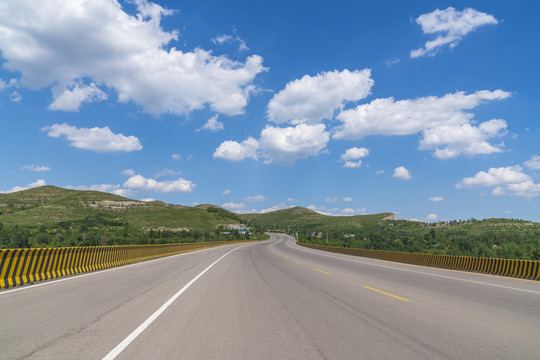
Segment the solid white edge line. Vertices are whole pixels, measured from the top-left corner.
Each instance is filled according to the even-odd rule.
[[[6,294],[19,291],[34,289],[42,286],[54,284],[55,283],[67,281],[100,274],[124,269],[149,263],[162,260],[169,259],[190,254],[190,253],[199,252],[210,250],[218,248],[222,246],[215,246],[213,247],[196,250],[184,252],[179,254],[171,255],[153,259],[120,266],[115,267],[106,269],[98,270],[91,272],[83,273],[72,275],[68,277],[64,277],[57,279],[47,280],[43,280],[36,284],[25,284],[15,288],[11,289],[4,290],[0,290],[0,296]],[[228,244],[223,246],[234,245],[235,244]]]
[[[183,287],[166,302],[126,338],[103,358],[103,360],[113,360],[133,341],[155,320],[183,293],[205,273],[217,263],[230,253],[242,247],[246,246],[251,244],[247,244],[238,247],[228,252],[222,256],[200,273]]]
[[[286,245],[292,249],[294,249],[318,255],[346,261],[354,262],[372,266],[374,266],[391,269],[399,271],[403,271],[425,275],[436,277],[444,278],[453,280],[466,282],[507,289],[538,294],[540,294],[540,291],[536,291],[532,290],[517,288],[501,285],[496,284],[492,284],[479,281],[464,279],[448,276],[438,274],[434,274],[426,272],[418,271],[408,269],[398,268],[390,266],[351,259],[344,258],[327,254],[321,253],[322,250],[309,249],[312,251],[310,251],[295,243],[296,247],[291,246],[291,239],[288,239]],[[353,255],[342,254],[348,256],[355,256]],[[432,269],[439,269],[437,268],[429,268]],[[377,259],[373,259],[373,260],[377,261]]]

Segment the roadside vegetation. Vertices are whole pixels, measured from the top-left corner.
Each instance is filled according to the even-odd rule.
[[[245,217],[249,225],[260,230],[269,230],[278,229],[296,237],[298,241],[322,245],[381,250],[466,256],[532,260],[540,260],[540,223],[513,219],[492,219],[480,220],[472,219],[456,221],[431,223],[403,220],[397,220],[390,214],[383,214],[352,216],[325,216],[303,208],[295,208],[267,214],[251,214]]]

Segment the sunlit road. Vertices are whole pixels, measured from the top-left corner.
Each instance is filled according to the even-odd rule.
[[[427,268],[323,252],[298,246],[290,236],[273,234],[271,240],[259,243],[224,246],[141,263],[112,270],[0,292],[0,359],[357,359],[538,359],[540,355],[540,282]]]

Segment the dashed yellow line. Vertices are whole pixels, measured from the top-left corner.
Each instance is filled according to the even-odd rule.
[[[301,262],[297,261],[295,261],[295,263],[299,264],[303,264]]]
[[[283,256],[284,259],[288,259],[288,257],[287,256]]]
[[[316,268],[317,269],[313,269],[315,270],[328,275],[331,274],[327,272]]]
[[[365,288],[381,293],[392,297],[403,301],[410,302],[410,300],[394,295],[377,289],[368,286],[364,286]]]

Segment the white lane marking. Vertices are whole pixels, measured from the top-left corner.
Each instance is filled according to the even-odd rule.
[[[166,302],[146,320],[136,329],[118,345],[105,356],[102,360],[113,360],[154,321],[183,293],[205,273],[217,263],[230,253],[242,247],[246,246],[251,244],[247,244],[238,247],[228,252],[222,256],[205,269],[183,287]]]
[[[44,280],[42,282],[35,284],[26,284],[12,289],[6,290],[0,290],[0,296],[9,293],[37,288],[42,286],[49,285],[60,282],[72,280],[104,273],[114,271],[120,270],[132,267],[150,263],[156,261],[174,258],[180,256],[188,255],[195,252],[195,251],[200,252],[215,249],[221,247],[219,246],[214,247],[186,252],[174,255],[162,257],[145,261],[135,263],[91,272],[74,275],[72,275],[66,278],[62,278],[54,280]]]
[[[360,261],[353,259],[349,259],[336,256],[329,255],[316,250],[309,250],[305,249],[298,245],[294,247],[290,245],[292,241],[290,239],[286,244],[290,248],[318,255],[346,261],[354,262],[363,264],[373,266],[414,273],[436,277],[444,278],[453,280],[466,282],[478,284],[489,286],[502,288],[537,294],[540,294],[540,291],[536,291],[532,290],[517,288],[501,285],[496,284],[492,284],[479,281],[471,280],[431,273],[400,268],[379,264],[369,263],[371,262]]]

